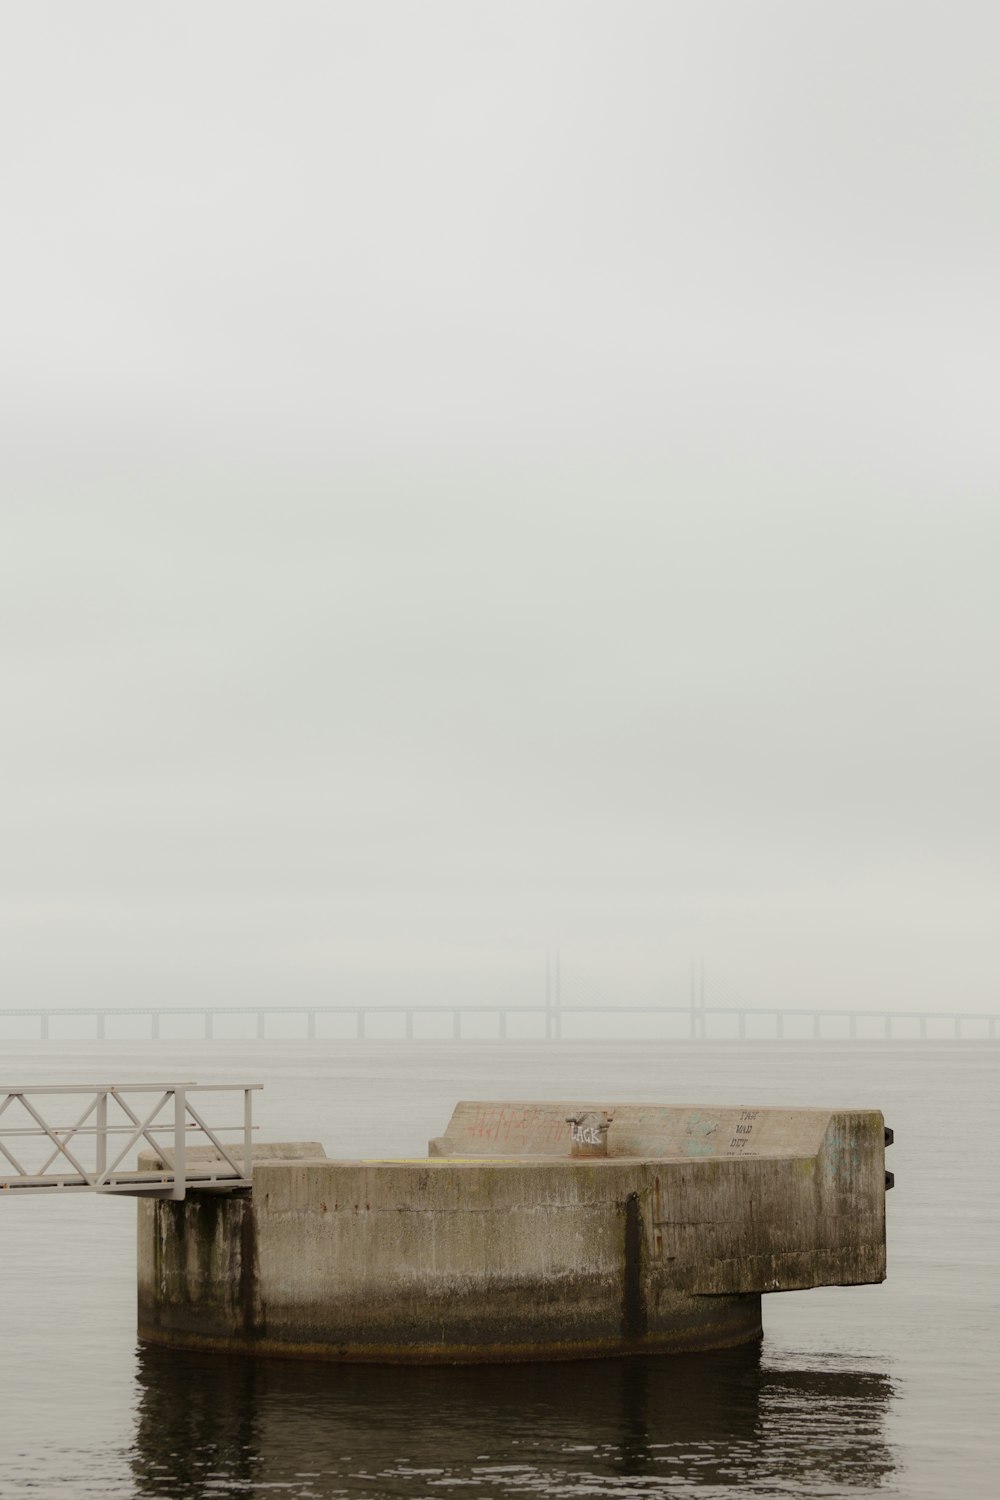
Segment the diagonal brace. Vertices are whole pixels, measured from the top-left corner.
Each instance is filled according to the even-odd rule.
[[[224,1160],[231,1166],[238,1177],[245,1177],[249,1178],[252,1172],[252,1163],[247,1162],[242,1169],[229,1153],[215,1134],[204,1122],[188,1098],[187,1103],[187,1111],[216,1148]]]
[[[84,1124],[96,1108],[98,1103],[98,1098],[96,1094],[94,1098],[72,1128],[59,1138],[63,1141],[68,1142]],[[59,1156],[59,1151],[55,1150],[40,1168],[37,1175],[43,1175],[47,1173],[52,1163]]]
[[[172,1093],[168,1089],[162,1095],[158,1102],[144,1120],[140,1121],[116,1092],[115,1097],[137,1127],[132,1134],[112,1164],[94,1179],[94,1186],[98,1188],[105,1184],[125,1157],[140,1138],[145,1136],[147,1140],[152,1140],[148,1130]],[[159,1153],[161,1149],[153,1140],[154,1149]]]

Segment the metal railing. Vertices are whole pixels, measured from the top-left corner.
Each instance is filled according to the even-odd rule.
[[[183,1199],[189,1187],[212,1191],[230,1191],[252,1185],[252,1096],[261,1084],[140,1084],[122,1085],[55,1085],[0,1088],[0,1172],[6,1163],[14,1172],[0,1178],[0,1195],[8,1191],[45,1193],[81,1191]],[[243,1094],[243,1118],[239,1124],[209,1124],[203,1114],[202,1096],[210,1093]],[[53,1125],[42,1111],[64,1106],[65,1101],[86,1102],[73,1124]],[[130,1167],[124,1163],[143,1144],[154,1153],[154,1163]],[[224,1145],[219,1135],[236,1131],[242,1135],[242,1147]],[[204,1136],[207,1147],[188,1149],[189,1134]],[[24,1155],[40,1147],[38,1161],[25,1163]]]
[[[160,1039],[164,1021],[177,1017],[199,1017],[204,1038],[217,1036],[216,1022],[225,1018],[250,1018],[254,1034],[261,1040],[269,1036],[268,1019],[286,1027],[290,1020],[299,1020],[305,1040],[320,1036],[320,1018],[347,1018],[353,1036],[360,1040],[372,1038],[371,1021],[388,1017],[398,1020],[398,1039],[415,1040],[419,1017],[449,1017],[451,1038],[458,1041],[468,1034],[463,1022],[468,1018],[492,1018],[497,1040],[509,1039],[512,1021],[525,1021],[546,1039],[562,1039],[566,1033],[564,1022],[575,1017],[585,1018],[579,1034],[574,1026],[573,1034],[583,1041],[588,1033],[586,1017],[604,1017],[600,1032],[588,1031],[605,1041],[614,1035],[606,1023],[625,1017],[647,1017],[662,1034],[662,1022],[670,1018],[677,1035],[697,1039],[727,1040],[800,1038],[827,1039],[854,1039],[863,1031],[870,1037],[872,1026],[885,1039],[900,1039],[908,1033],[919,1039],[949,1035],[953,1039],[996,1039],[1000,1033],[1000,1013],[907,1010],[683,1005],[567,1004],[551,1001],[543,1004],[437,1004],[285,1006],[236,1005],[167,1007],[99,1006],[0,1009],[0,1023],[13,1018],[33,1018],[38,1024],[37,1038],[44,1040],[52,1035],[51,1021],[61,1017],[92,1019],[94,1040],[107,1037],[109,1020],[139,1016],[149,1020],[148,1037]]]

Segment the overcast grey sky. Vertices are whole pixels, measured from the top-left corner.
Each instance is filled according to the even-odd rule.
[[[704,954],[711,1002],[1000,1006],[997,351],[1000,332],[1000,14],[994,4],[612,3],[115,4],[5,6],[0,86],[3,485],[0,1004],[539,998],[547,947],[562,949],[567,998],[686,998],[691,957]]]

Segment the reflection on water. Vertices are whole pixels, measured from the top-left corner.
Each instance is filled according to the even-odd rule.
[[[754,1346],[717,1354],[518,1367],[428,1368],[341,1367],[188,1355],[143,1348],[138,1352],[139,1410],[132,1465],[137,1496],[182,1497],[276,1493],[295,1496],[438,1496],[448,1488],[483,1497],[538,1495],[653,1495],[715,1492],[829,1494],[875,1488],[893,1472],[883,1424],[894,1389],[885,1375],[847,1370],[768,1370]]]

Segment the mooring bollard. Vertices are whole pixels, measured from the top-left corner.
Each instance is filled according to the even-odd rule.
[[[571,1157],[603,1157],[608,1155],[607,1136],[612,1117],[603,1112],[590,1111],[566,1118],[571,1127]]]

